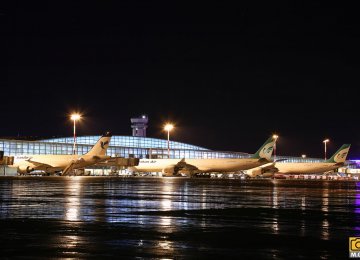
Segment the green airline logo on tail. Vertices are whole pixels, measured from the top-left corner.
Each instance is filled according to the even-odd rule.
[[[274,147],[275,141],[276,140],[271,137],[270,137],[251,158],[258,159],[265,158],[263,159],[270,160],[271,158]]]
[[[349,144],[343,144],[338,151],[328,160],[325,162],[332,163],[341,163],[345,162],[351,145]]]

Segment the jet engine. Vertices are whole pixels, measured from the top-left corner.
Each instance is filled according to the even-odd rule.
[[[172,176],[176,174],[175,169],[175,167],[173,166],[165,168],[162,170],[162,173],[163,175]]]
[[[198,170],[197,167],[194,166],[186,163],[184,158],[182,160],[177,163],[177,164],[169,166],[168,167],[163,169],[162,171],[163,175],[172,176],[180,176],[181,174],[186,172],[190,174],[190,175],[194,173]]]
[[[274,175],[279,170],[276,167],[268,168],[257,167],[255,168],[244,171],[246,175],[253,178],[256,177],[270,177]]]
[[[33,169],[35,168],[33,168],[29,166],[24,165],[20,165],[17,170],[18,173],[23,174],[27,174],[35,170]]]
[[[253,178],[259,176],[260,174],[261,176],[263,172],[262,168],[258,167],[256,168],[255,168],[244,171],[247,176],[248,174],[248,176]]]
[[[180,171],[183,171],[187,169],[187,165],[188,164],[179,162],[175,165],[169,166],[168,167],[163,169],[162,171],[163,175],[170,176],[175,176],[179,175]]]

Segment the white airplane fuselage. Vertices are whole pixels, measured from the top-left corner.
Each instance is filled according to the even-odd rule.
[[[185,159],[185,163],[196,168],[195,172],[229,172],[248,169],[260,166],[260,165],[265,164],[257,159],[248,158],[234,159],[230,159],[220,158],[218,159]],[[131,167],[130,170],[137,172],[164,172],[164,170],[174,167],[183,159],[141,159],[138,166]]]
[[[50,172],[60,171],[67,167],[71,163],[75,161],[74,168],[83,168],[87,166],[92,165],[97,162],[110,158],[110,156],[103,156],[81,155],[20,155],[14,157],[14,164],[10,166],[20,169],[24,169],[28,167],[43,171]],[[41,166],[36,162],[41,162],[42,164]]]
[[[285,163],[276,163],[275,166],[278,170],[279,175],[280,174],[307,174],[318,173],[322,173],[336,169],[342,166],[340,165],[342,164],[332,163],[321,162],[317,163],[289,163],[283,162]]]

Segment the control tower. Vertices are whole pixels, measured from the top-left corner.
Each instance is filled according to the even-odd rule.
[[[148,117],[146,115],[142,115],[142,116],[135,118],[131,118],[131,124],[132,132],[132,136],[142,137],[146,137],[146,130],[148,121]]]

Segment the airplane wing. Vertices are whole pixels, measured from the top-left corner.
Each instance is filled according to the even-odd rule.
[[[74,166],[76,163],[77,162],[73,161],[69,164],[68,163],[68,167],[67,165],[64,170],[63,170],[61,175],[67,175],[73,170]]]
[[[180,171],[187,171],[191,172],[199,170],[196,166],[189,164],[185,161],[185,158],[184,158],[178,162],[174,167],[174,174],[176,174]]]
[[[279,170],[275,165],[275,162],[271,162],[245,171],[244,172],[245,174],[251,177],[264,176],[262,177],[272,176],[280,171]]]
[[[275,173],[279,171],[280,170],[276,167],[274,162],[266,164],[265,164],[261,166],[258,167],[262,170],[263,173]],[[286,159],[281,159],[284,160]],[[276,160],[279,161],[281,160]]]
[[[186,162],[185,161],[185,157],[178,162],[175,164],[171,164],[166,166],[162,171],[167,174],[173,175],[174,176],[179,174],[179,172],[185,172],[183,171],[193,172],[199,169],[196,166],[189,164]]]
[[[26,161],[32,164],[36,167],[53,167],[52,165],[41,162],[40,162],[33,160],[31,158],[27,160]]]

